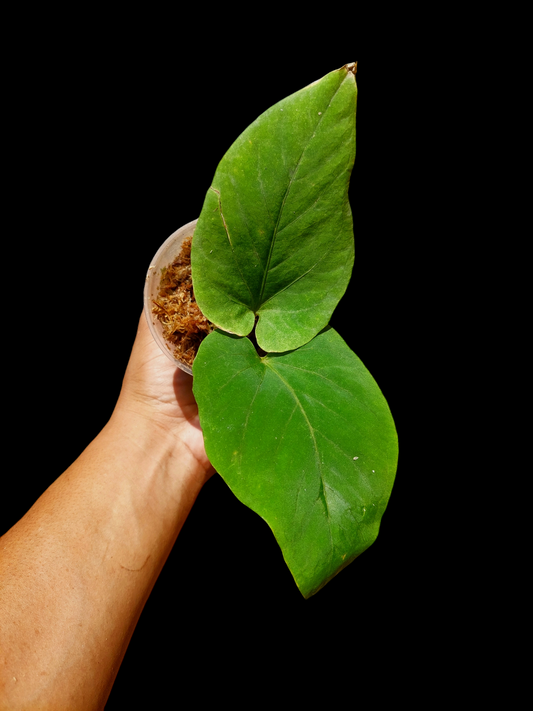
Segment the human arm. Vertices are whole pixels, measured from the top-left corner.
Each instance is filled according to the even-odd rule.
[[[174,367],[155,345],[142,315],[117,406],[108,424],[74,463],[43,494],[23,518],[0,539],[0,707],[8,709],[102,709],[144,605],[200,489],[213,471],[206,456],[192,389],[192,378]]]

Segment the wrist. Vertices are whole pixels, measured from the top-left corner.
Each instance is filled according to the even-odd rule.
[[[143,471],[148,478],[162,479],[166,487],[181,489],[184,484],[199,490],[213,472],[203,448],[203,437],[197,416],[192,422],[187,421],[177,422],[154,411],[153,408],[123,403],[119,400],[111,418],[101,434],[103,438],[113,442],[113,448],[119,449],[123,453],[125,466],[130,469],[134,463],[134,471]]]

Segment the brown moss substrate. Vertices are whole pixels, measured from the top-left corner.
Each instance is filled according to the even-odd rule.
[[[191,261],[190,257],[192,237],[187,237],[182,244],[181,252],[175,260],[163,270],[157,295],[153,303],[152,311],[163,326],[163,336],[175,358],[188,365],[192,365],[198,349],[202,341],[214,328],[213,324],[205,318],[198,306],[194,296],[191,273]]]

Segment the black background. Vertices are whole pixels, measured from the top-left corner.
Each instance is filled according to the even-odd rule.
[[[303,660],[310,683],[334,662],[338,684],[357,677],[355,670],[399,653],[418,599],[424,592],[416,549],[417,520],[412,507],[422,484],[410,474],[417,464],[410,433],[413,415],[409,366],[422,355],[413,351],[410,322],[416,301],[411,243],[419,236],[412,215],[418,180],[412,162],[418,116],[407,118],[398,57],[381,44],[372,49],[355,42],[300,58],[289,54],[277,65],[270,54],[226,57],[222,47],[207,55],[177,41],[167,47],[144,46],[142,37],[118,45],[102,36],[80,47],[76,39],[45,48],[12,84],[5,144],[8,162],[6,261],[9,289],[5,304],[5,406],[8,416],[9,449],[16,454],[3,478],[10,483],[1,500],[1,534],[14,524],[59,474],[65,470],[105,425],[116,402],[140,315],[145,274],[152,257],[169,233],[198,216],[217,164],[233,141],[259,114],[281,99],[348,61],[358,60],[357,154],[350,189],[354,223],[356,255],[352,281],[331,322],[372,373],[388,401],[399,433],[400,457],[396,483],[376,543],[313,598],[302,599],[267,524],[237,501],[217,475],[203,489],[145,608],[106,708],[120,708],[132,692],[140,703],[147,699],[157,708],[182,681],[195,685],[200,693],[215,668],[224,679],[220,691],[231,695],[245,677],[267,692],[271,682]]]

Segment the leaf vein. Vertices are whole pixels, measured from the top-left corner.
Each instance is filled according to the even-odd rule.
[[[236,257],[228,227],[223,214],[221,202],[222,202],[220,192],[215,188],[212,185],[210,189],[214,191],[218,196],[218,202],[219,212],[226,234],[230,247],[234,261],[241,277],[242,281],[248,290],[250,294],[251,299],[253,302],[253,295],[250,287],[248,283],[245,278],[239,262]]]
[[[295,391],[291,386],[272,365],[265,360],[264,364],[273,371],[282,382],[291,394],[294,399],[297,406],[300,410],[308,426],[313,443],[316,463],[320,478],[320,483],[321,487],[318,498],[322,497],[328,521],[328,531],[330,539],[331,550],[333,551],[335,545],[333,541],[331,517],[327,497],[325,491],[325,482],[315,434],[315,430],[311,423],[307,414]]]
[[[290,179],[281,204],[270,247],[266,265],[264,270],[263,277],[259,299],[260,304],[265,290],[267,277],[278,232],[278,229],[286,202],[292,185],[295,180],[301,164],[303,157],[309,146],[313,136],[311,136],[303,148]],[[314,128],[313,135],[315,134],[326,114],[325,110],[320,116]],[[342,84],[342,81],[335,91],[328,105],[330,107]]]
[[[244,444],[245,437],[248,424],[251,415],[252,409],[253,404],[260,390],[265,376],[266,370],[263,370],[262,374],[255,392],[247,411],[246,418],[241,431],[242,435],[241,440],[241,445],[239,449],[239,467],[242,472],[242,461],[244,450],[243,444]]]

